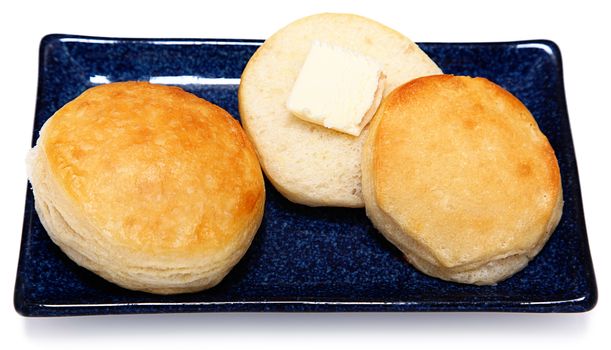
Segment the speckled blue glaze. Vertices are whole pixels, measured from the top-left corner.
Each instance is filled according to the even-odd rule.
[[[559,226],[544,249],[528,267],[511,278],[494,286],[478,287],[447,282],[426,276],[407,264],[400,253],[373,228],[362,209],[328,208],[311,208],[290,203],[267,183],[268,194],[263,223],[251,247],[243,259],[217,287],[200,293],[169,296],[161,296],[126,290],[107,282],[72,262],[50,241],[35,212],[31,189],[27,191],[22,243],[15,290],[15,307],[19,313],[29,316],[179,312],[246,311],[501,311],[534,312],[583,312],[593,308],[597,299],[596,285],[587,240],[577,171],[563,88],[561,59],[558,47],[550,41],[465,44],[424,43],[420,45],[446,73],[487,77],[512,92],[526,104],[555,149],[560,164],[565,200],[564,213]],[[223,107],[237,118],[237,79],[261,41],[227,40],[186,40],[110,39],[51,34],[41,41],[38,95],[33,138],[34,143],[41,126],[56,110],[91,86],[107,81],[136,80],[156,80],[177,85]]]

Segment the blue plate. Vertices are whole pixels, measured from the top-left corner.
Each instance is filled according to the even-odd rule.
[[[401,254],[374,229],[362,209],[330,208],[311,208],[290,203],[267,183],[268,195],[263,222],[250,250],[218,287],[198,293],[168,296],[161,296],[126,290],[107,282],[68,259],[49,239],[34,209],[32,192],[28,187],[21,249],[15,289],[15,307],[18,312],[27,316],[180,312],[254,311],[506,311],[529,312],[583,312],[593,308],[597,299],[596,284],[587,239],[578,176],[564,94],[560,51],[553,42],[543,40],[499,43],[425,43],[420,45],[445,72],[460,75],[482,76],[496,82],[520,98],[532,112],[554,148],[560,164],[565,200],[564,213],[557,229],[543,250],[523,271],[495,286],[478,287],[447,282],[424,275],[405,262]],[[238,118],[237,92],[241,71],[261,42],[256,40],[176,39],[127,39],[97,38],[66,35],[48,35],[41,41],[38,94],[33,136],[34,143],[42,124],[60,107],[93,85],[126,80],[142,80],[179,86],[221,106]]]

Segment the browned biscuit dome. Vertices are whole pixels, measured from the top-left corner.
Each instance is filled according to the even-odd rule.
[[[172,293],[200,290],[217,284],[241,257],[247,249],[261,221],[265,196],[263,178],[255,152],[238,123],[223,109],[179,88],[139,82],[125,82],[99,86],[88,90],[58,111],[44,125],[37,143],[30,156],[30,176],[34,191],[37,211],[51,238],[77,263],[124,287],[158,293]]]
[[[563,202],[559,168],[553,149],[526,107],[510,93],[486,79],[443,75],[416,79],[396,89],[385,99],[372,124],[363,155],[363,186],[367,213],[379,230],[405,253],[409,261],[424,272],[444,279],[467,283],[492,284],[521,270],[540,250],[560,220]]]

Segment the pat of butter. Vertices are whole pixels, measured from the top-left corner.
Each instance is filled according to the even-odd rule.
[[[376,112],[383,95],[385,77],[379,64],[369,57],[346,49],[315,41],[312,45],[291,92],[287,102],[287,107],[291,113],[304,120],[342,132],[358,136]]]

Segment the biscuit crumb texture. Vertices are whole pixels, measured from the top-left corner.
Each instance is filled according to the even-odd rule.
[[[244,70],[239,91],[239,107],[242,124],[255,147],[265,173],[273,184],[285,197],[294,202],[311,206],[364,207],[361,190],[361,153],[368,127],[357,137],[340,132],[296,118],[286,106],[289,95],[313,42],[320,41],[365,55],[380,63],[386,76],[384,91],[385,95],[396,87],[417,77],[442,73],[436,64],[415,44],[403,35],[376,22],[360,16],[344,14],[318,14],[295,21],[271,36],[255,53]]]

